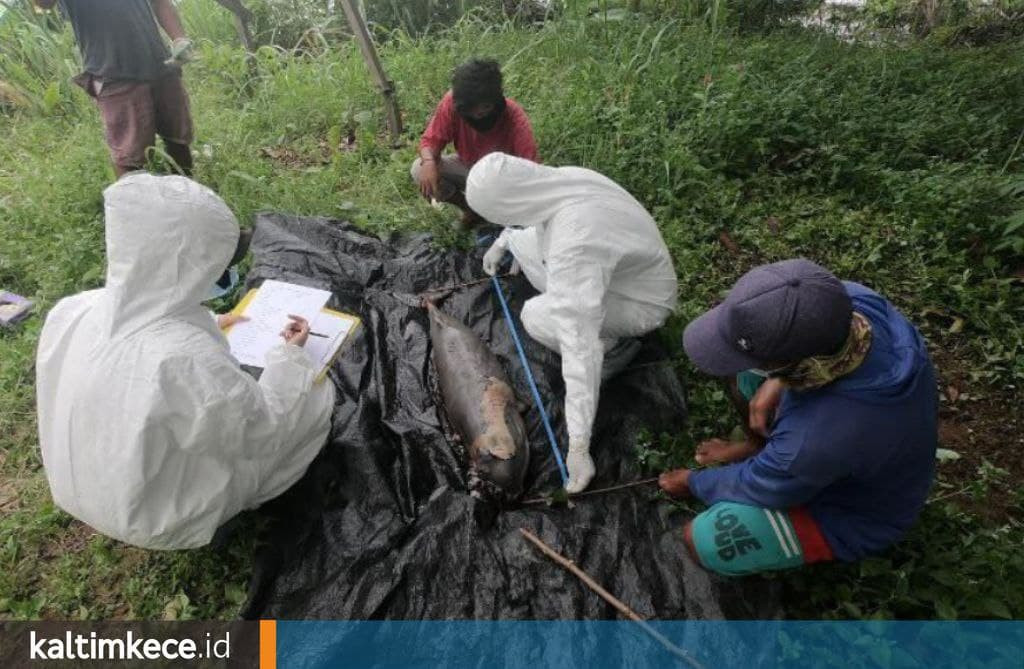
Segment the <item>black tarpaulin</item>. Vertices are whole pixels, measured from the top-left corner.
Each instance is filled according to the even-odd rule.
[[[495,514],[494,504],[471,497],[467,489],[467,464],[461,446],[450,441],[439,413],[426,312],[419,305],[420,293],[482,279],[480,248],[467,251],[438,249],[427,236],[397,236],[383,241],[341,221],[261,213],[256,220],[249,285],[271,278],[325,288],[334,294],[328,306],[360,315],[363,325],[330,372],[338,392],[329,442],[304,479],[280,500],[265,507],[266,524],[256,556],[250,598],[242,615],[284,619],[552,619],[615,618],[615,610],[524,541],[517,529],[526,527],[568,557],[644,617],[660,618],[773,617],[774,599],[763,580],[725,580],[706,573],[686,557],[680,530],[690,515],[658,497],[655,485],[578,499],[571,508],[507,505]],[[591,490],[652,476],[638,464],[637,445],[643,435],[685,430],[686,411],[683,387],[655,336],[649,336],[631,368],[603,386],[591,451],[598,469]],[[505,367],[519,397],[530,407],[523,415],[530,435],[531,458],[524,498],[535,498],[561,487],[558,470],[494,290],[486,280],[457,290],[441,302],[442,309],[465,323],[488,343]],[[559,358],[526,336],[516,323],[560,444],[566,444]],[[534,292],[524,278],[502,279],[514,315]]]

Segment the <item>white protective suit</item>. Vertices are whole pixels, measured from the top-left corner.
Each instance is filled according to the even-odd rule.
[[[104,534],[137,546],[161,549],[188,548],[207,544],[218,527],[239,512],[277,496],[298,480],[326,441],[335,393],[331,383],[314,384],[315,368],[302,348],[283,342],[269,353],[259,383],[239,368],[212,316],[201,304],[231,258],[239,236],[238,222],[224,202],[212,191],[181,176],[158,177],[141,173],[126,176],[104,192],[108,267],[105,287],[64,298],[49,312],[38,343],[37,372],[39,438],[45,470],[56,505]]]
[[[485,257],[485,269],[491,273],[503,252],[509,249],[531,283],[543,294],[526,301],[520,318],[530,336],[561,355],[566,394],[565,411],[569,441],[569,492],[585,489],[595,470],[588,451],[599,394],[604,353],[620,338],[640,336],[661,326],[676,306],[677,283],[672,260],[653,218],[628,192],[603,175],[581,167],[548,167],[501,153],[491,153],[474,165],[467,180],[467,201],[474,211],[493,223],[524,228],[504,230]]]

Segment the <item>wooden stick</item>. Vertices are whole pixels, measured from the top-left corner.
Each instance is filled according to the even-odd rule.
[[[667,358],[659,360],[627,366],[620,374],[624,374],[628,372],[655,367],[671,366],[673,367],[683,365],[683,359],[675,359]]]
[[[969,490],[969,486],[961,489],[945,493],[931,498],[926,500],[926,504],[930,504],[950,498],[955,497],[959,495],[967,493]]]
[[[666,637],[653,628],[638,614],[602,587],[572,561],[563,556],[549,546],[533,533],[524,528],[520,528],[520,532],[526,540],[533,544],[548,557],[572,573],[593,591],[631,621],[635,622],[648,634],[662,645],[668,651],[684,661],[695,669],[704,669],[703,665],[683,649],[675,645]]]
[[[623,615],[633,621],[643,621],[640,616],[621,601],[616,598],[588,575],[572,561],[564,557],[549,546],[533,533],[525,528],[519,528],[525,539],[532,543],[550,558],[574,574],[596,593],[615,608]]]
[[[621,484],[599,489],[589,490],[582,492],[568,495],[568,499],[574,499],[591,495],[597,495],[624,489],[657,483],[660,477],[654,477],[647,479]],[[552,500],[542,497],[540,498],[533,498],[522,502],[521,505],[533,505],[543,503],[547,503]]]
[[[353,36],[361,51],[373,80],[384,99],[384,104],[387,122],[393,145],[398,146],[401,141],[401,136],[403,131],[401,115],[393,82],[388,79],[384,71],[364,20],[353,0],[342,0],[341,4],[350,26],[353,32]]]
[[[490,282],[492,278],[489,276],[487,277],[446,287],[430,289],[421,292],[421,294],[431,294],[445,292],[451,292],[460,289],[480,284],[486,282]],[[506,273],[498,275],[496,276],[500,279],[505,278],[512,275]]]
[[[214,0],[219,4],[227,9],[232,13],[238,35],[246,52],[252,53],[255,47],[255,43],[249,27],[249,24],[252,19],[252,13],[244,5],[241,0]]]

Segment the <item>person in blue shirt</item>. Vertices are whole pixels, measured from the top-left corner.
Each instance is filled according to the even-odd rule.
[[[810,260],[794,259],[757,267],[739,279],[722,304],[687,325],[683,339],[687,354],[699,369],[716,377],[736,377],[750,402],[750,425],[765,441],[729,442],[714,439],[697,447],[697,463],[723,465],[696,470],[680,469],[662,474],[659,485],[676,497],[691,495],[711,506],[685,526],[686,544],[703,567],[722,574],[737,575],[793,567],[824,560],[854,561],[884,550],[903,538],[922,510],[934,478],[938,400],[935,375],[923,338],[914,326],[883,297],[858,283],[844,282]]]

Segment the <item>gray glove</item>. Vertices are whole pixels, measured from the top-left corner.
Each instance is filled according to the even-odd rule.
[[[488,275],[493,276],[497,273],[499,267],[509,247],[507,236],[507,231],[503,231],[485,254],[482,261],[483,269]],[[520,269],[518,261],[513,256],[513,261],[509,273],[514,275],[519,273]]]
[[[165,61],[164,65],[180,65],[189,62],[193,59],[193,45],[190,39],[184,38],[178,38],[172,42],[170,50],[170,58]]]

